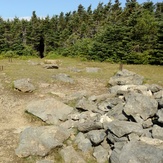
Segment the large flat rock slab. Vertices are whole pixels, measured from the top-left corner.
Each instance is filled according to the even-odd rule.
[[[66,120],[68,115],[73,111],[73,108],[53,98],[48,98],[46,99],[33,101],[28,104],[26,108],[26,111],[40,118],[45,122],[49,124],[58,124],[60,120],[61,121],[65,121]]]
[[[31,155],[45,156],[49,153],[51,149],[62,146],[63,141],[67,139],[70,135],[70,133],[64,128],[59,127],[55,126],[42,126],[40,127],[30,127],[24,130],[21,135],[20,138],[20,142],[15,152],[18,157],[27,157]]]

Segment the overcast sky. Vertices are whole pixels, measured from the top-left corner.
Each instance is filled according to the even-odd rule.
[[[77,9],[80,3],[81,4],[85,7],[86,10],[89,5],[92,5],[92,9],[96,8],[99,2],[104,2],[102,3],[106,4],[110,1],[108,0],[65,0],[0,0],[0,17],[4,18],[4,19],[17,17],[22,18],[31,17],[32,13],[32,11],[36,11],[37,16],[42,17],[46,17],[47,15],[51,16],[60,14],[60,12],[64,12],[65,13],[71,11],[77,10]],[[124,7],[126,0],[120,0],[120,1]],[[146,2],[148,0],[136,0],[140,3]],[[158,2],[162,2],[162,0],[151,0],[155,3]],[[114,1],[115,0],[111,1],[114,2]]]

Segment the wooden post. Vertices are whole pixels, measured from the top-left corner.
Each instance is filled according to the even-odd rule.
[[[10,56],[8,59],[9,62],[12,62],[12,58]]]
[[[123,65],[124,64],[120,63],[119,68],[120,71],[124,70],[123,69]]]
[[[3,71],[3,66],[0,66],[0,71]]]

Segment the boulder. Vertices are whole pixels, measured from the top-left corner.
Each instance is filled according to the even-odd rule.
[[[88,110],[93,111],[94,109],[94,112],[97,108],[96,104],[91,101],[88,100],[84,97],[80,100],[79,101],[76,105],[76,108],[81,110],[88,111]]]
[[[89,73],[96,73],[100,71],[102,69],[95,67],[86,67],[86,72]]]
[[[113,163],[159,163],[163,162],[163,146],[151,144],[141,141],[130,141],[123,146],[121,150],[116,148],[113,151],[110,158],[110,162]]]
[[[65,128],[63,128],[55,126],[43,126],[39,127],[30,127],[24,130],[21,135],[19,144],[15,152],[18,157],[27,157],[31,155],[45,156],[49,153],[51,149],[62,146],[63,141],[64,141],[69,138],[70,134]]]
[[[160,86],[156,84],[151,84],[153,85],[148,85],[148,89],[151,90],[152,93],[155,93],[161,91],[159,90],[163,90],[163,88]]]
[[[115,135],[120,138],[121,137],[126,136],[126,135],[131,133],[135,133],[140,136],[142,135],[143,131],[142,126],[140,124],[133,122],[123,121],[116,120],[112,121],[112,122],[108,124],[108,130]]]
[[[93,131],[89,131],[87,134],[87,137],[90,139],[93,144],[97,145],[103,141],[106,136],[106,134],[104,130],[91,130]]]
[[[82,123],[78,123],[78,130],[82,132],[87,132],[93,130],[102,129],[103,127],[102,123],[98,121],[94,120],[95,121],[91,120],[88,120]]]
[[[72,146],[68,146],[64,148],[59,152],[61,156],[65,163],[86,163],[84,159],[76,152]]]
[[[108,162],[108,154],[109,152],[100,145],[100,146],[95,147],[94,150],[93,155],[96,159],[98,163],[104,163]]]
[[[129,71],[125,69],[121,70],[123,71],[119,71],[114,75],[116,76],[111,77],[109,81],[109,83],[111,86],[118,85],[128,85],[132,84],[135,85],[139,85],[143,84],[144,77],[141,76],[133,72]]]
[[[89,139],[85,138],[86,139],[82,139],[78,144],[78,149],[79,149],[83,152],[85,153],[90,152],[93,150],[91,141]]]
[[[33,92],[35,89],[34,85],[30,83],[30,79],[20,79],[18,80],[17,80],[13,82],[14,86],[15,89],[22,92],[26,93],[29,92]]]
[[[63,121],[67,120],[67,116],[73,111],[73,108],[53,98],[47,98],[47,99],[31,101],[27,106],[26,109],[26,111],[38,117],[44,121],[45,122],[49,124],[57,124],[60,122],[58,121]]]
[[[156,115],[158,116],[158,122],[163,123],[163,108],[161,109],[159,109]]]
[[[150,97],[137,93],[130,93],[125,96],[126,101],[126,105],[124,107],[124,111],[128,116],[132,116],[133,118],[137,115],[138,115],[144,120],[149,119],[147,118],[152,117],[157,113],[158,103],[156,100]]]
[[[74,81],[69,75],[62,73],[52,76],[53,79],[67,83],[73,84],[74,82]]]
[[[109,92],[112,94],[119,95],[124,95],[130,92],[140,93],[147,96],[152,96],[152,92],[150,91],[146,85],[116,85],[114,86],[109,88]]]
[[[43,160],[36,161],[36,163],[54,163],[54,161],[45,159]]]
[[[154,125],[152,129],[152,134],[153,138],[163,140],[163,128],[157,125]]]

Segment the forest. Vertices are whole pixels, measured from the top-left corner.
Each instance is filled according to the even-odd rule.
[[[51,17],[47,15],[46,17],[42,18],[38,17],[36,11],[32,11],[32,15],[30,20],[16,18],[5,20],[0,16],[0,58],[9,57],[30,56],[34,56],[42,58],[49,56],[58,55],[72,57],[78,57],[84,60],[99,61],[103,62],[104,61],[114,63],[141,64],[163,65],[163,1],[155,4],[151,1],[148,1],[140,4],[135,0],[126,0],[125,6],[123,8],[119,0],[115,0],[113,4],[110,0],[107,4],[99,3],[95,9],[92,9],[91,5],[86,9],[80,4],[76,10],[65,13],[61,12],[59,15],[55,15]]]

